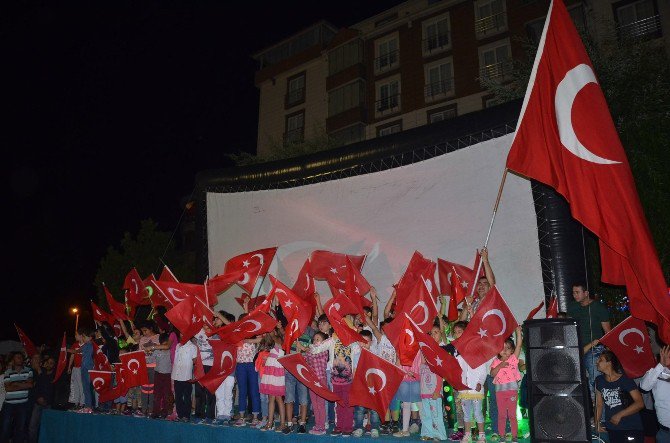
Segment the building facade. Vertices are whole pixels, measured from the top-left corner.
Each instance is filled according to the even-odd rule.
[[[254,55],[260,65],[254,80],[260,92],[257,155],[266,155],[281,144],[300,143],[304,140],[327,137],[339,146],[395,133],[482,109],[492,104],[494,98],[483,86],[482,79],[503,82],[510,80],[514,61],[527,57],[524,41],[539,39],[549,4],[548,0],[410,0],[346,28],[339,29],[326,22],[320,22]],[[565,0],[576,26],[586,29],[597,39],[612,35],[658,40],[665,44],[670,16],[670,5],[665,0]]]

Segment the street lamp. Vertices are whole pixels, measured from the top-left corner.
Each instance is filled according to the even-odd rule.
[[[75,327],[75,333],[76,333],[78,329],[79,311],[77,307],[73,307],[72,309],[71,307],[71,313],[75,315],[76,316]]]

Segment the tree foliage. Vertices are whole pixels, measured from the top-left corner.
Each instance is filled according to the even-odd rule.
[[[94,284],[97,288],[99,301],[102,305],[106,304],[102,285],[103,281],[110,291],[118,300],[122,301],[122,287],[125,276],[134,266],[143,278],[152,273],[160,272],[164,261],[181,281],[192,282],[195,276],[195,256],[191,253],[181,251],[176,248],[175,242],[171,241],[172,233],[165,231],[160,231],[157,224],[152,219],[140,221],[140,227],[136,235],[126,232],[120,242],[119,246],[109,246],[106,254],[101,260],[95,278]]]

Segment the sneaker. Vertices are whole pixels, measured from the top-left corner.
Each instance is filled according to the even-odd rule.
[[[182,418],[178,420],[183,423],[188,423],[190,421],[189,418],[185,417],[182,417]]]
[[[379,438],[380,432],[380,431],[376,429],[372,429],[370,435],[371,438]]]
[[[490,438],[490,441],[495,442],[496,442],[500,440],[500,436],[498,434],[494,433],[493,433]]]
[[[507,433],[505,436],[505,441],[508,442],[512,442],[513,438],[513,437],[511,433]]]
[[[475,442],[480,443],[486,443],[486,437],[484,433],[479,433],[478,436],[477,441]]]
[[[297,431],[298,434],[305,434],[307,432],[305,424],[299,424]]]
[[[293,431],[293,427],[292,425],[290,426],[285,426],[281,431],[282,433],[286,435],[292,433]]]
[[[341,437],[350,437],[352,434],[352,432],[348,431],[343,431],[341,435]]]
[[[263,428],[263,427],[267,425],[267,419],[263,419],[258,422],[258,424],[254,427],[257,429]]]
[[[409,437],[410,435],[411,434],[407,431],[398,431],[393,434],[394,437]]]
[[[415,434],[420,432],[420,428],[418,424],[415,422],[416,423],[412,423],[409,428],[409,433],[411,434]]]
[[[261,421],[257,418],[253,418],[249,423],[250,426],[255,428],[256,427],[257,427],[260,422],[261,424]]]
[[[192,420],[191,421],[192,424],[197,424],[195,425],[201,424],[205,421],[203,420],[205,419],[196,417]]]
[[[364,432],[363,429],[359,428],[359,429],[354,430],[352,434],[353,436],[359,438],[357,437],[362,437]]]
[[[327,434],[325,430],[319,430],[312,428],[308,433],[312,435],[316,435],[318,436]]]
[[[461,443],[472,443],[472,437],[471,433],[464,433],[464,435],[462,439],[461,438]]]
[[[127,408],[124,412],[123,410],[123,415],[129,416],[133,415],[133,411],[128,409]]]
[[[463,431],[456,431],[449,436],[449,440],[454,441],[459,441],[463,438],[464,434]]]
[[[136,410],[133,414],[134,417],[144,417],[144,415],[142,411],[140,410]]]
[[[378,434],[385,435],[389,435],[390,433],[389,426],[385,424],[381,424],[379,429]]]
[[[247,423],[246,422],[244,419],[245,418],[240,418],[236,420],[233,425],[237,427],[242,427],[246,426]]]
[[[342,435],[342,431],[338,428],[336,427],[331,433],[332,436],[338,436]]]
[[[390,434],[394,434],[400,431],[399,427],[397,422],[392,422],[390,429]]]

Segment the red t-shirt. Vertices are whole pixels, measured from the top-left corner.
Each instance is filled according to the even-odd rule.
[[[73,367],[77,368],[81,368],[82,358],[82,353],[78,352],[74,354]],[[72,347],[71,349],[75,351],[75,352],[80,350],[81,346],[78,342],[75,342]]]

